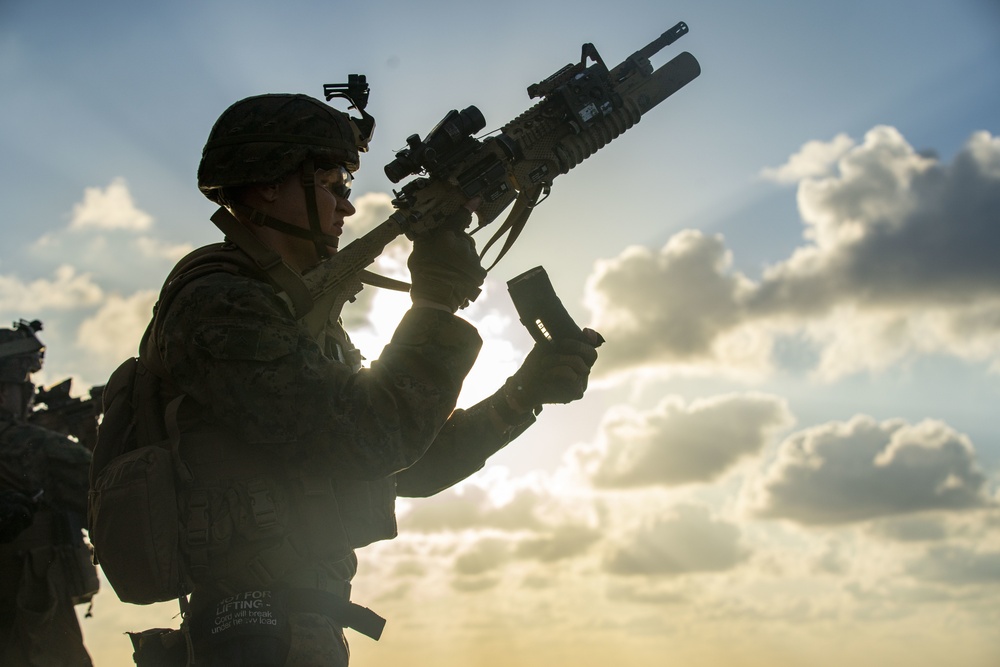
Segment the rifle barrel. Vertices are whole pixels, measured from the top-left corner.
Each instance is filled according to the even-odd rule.
[[[664,47],[671,44],[681,37],[689,32],[689,28],[685,22],[681,21],[664,33],[658,38],[637,52],[636,56],[647,59],[656,53]]]

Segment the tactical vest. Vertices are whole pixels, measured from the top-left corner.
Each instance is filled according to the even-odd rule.
[[[216,244],[196,250],[181,261],[167,279],[137,357],[125,361],[111,377],[103,393],[104,414],[93,459],[90,509],[91,539],[106,576],[123,601],[144,604],[181,597],[200,584],[210,584],[215,590],[232,591],[285,586],[335,590],[345,582],[335,581],[331,565],[351,555],[353,549],[396,536],[394,477],[368,482],[337,479],[329,473],[337,463],[315,447],[251,445],[202,417],[203,410],[174,387],[156,346],[159,320],[176,294],[193,280],[218,270],[270,282],[298,315],[296,296],[242,250],[230,244]],[[361,358],[338,323],[331,323],[318,341],[328,355],[359,369]]]

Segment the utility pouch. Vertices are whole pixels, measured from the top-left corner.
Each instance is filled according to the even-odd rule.
[[[140,415],[136,414],[136,403],[146,406],[148,395],[155,390],[155,378],[134,357],[122,364],[110,378],[104,394],[105,415],[98,432],[98,440],[92,464],[88,512],[89,535],[96,557],[111,585],[122,601],[135,604],[147,604],[174,599],[191,591],[181,569],[177,491],[178,461],[174,439],[153,440],[150,431],[153,419],[152,410]],[[180,399],[175,399],[168,408],[168,414],[175,418]],[[155,415],[161,426],[164,419]]]
[[[183,587],[179,564],[179,526],[174,468],[171,450],[161,446],[151,445],[134,450],[111,461],[96,477],[90,495],[91,539],[98,548],[98,555],[106,576],[121,600],[128,603],[147,604],[173,599],[187,592]]]

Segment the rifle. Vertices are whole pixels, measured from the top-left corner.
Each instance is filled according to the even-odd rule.
[[[385,168],[386,175],[394,184],[410,176],[418,176],[393,193],[395,211],[387,220],[302,276],[315,301],[312,310],[300,319],[317,336],[330,318],[336,319],[347,301],[352,301],[365,284],[399,288],[401,284],[366,271],[390,241],[404,233],[411,240],[442,225],[470,200],[479,197],[476,232],[492,222],[513,202],[514,206],[498,231],[482,249],[483,255],[506,232],[507,237],[491,269],[513,245],[534,207],[549,195],[555,177],[567,172],[634,125],[648,111],[700,75],[700,65],[693,55],[685,51],[654,71],[649,58],[688,32],[687,24],[681,22],[609,70],[592,44],[583,44],[580,63],[569,64],[542,81],[528,87],[529,98],[542,100],[483,140],[473,136],[485,127],[485,118],[476,106],[450,111],[424,139],[411,134],[406,145]],[[325,87],[327,100],[344,94],[336,83]]]
[[[104,386],[92,386],[89,398],[72,397],[69,395],[72,379],[67,379],[47,389],[38,387],[35,399],[36,408],[29,416],[29,422],[57,432],[74,437],[92,452],[96,441],[98,418],[102,408],[100,399]]]

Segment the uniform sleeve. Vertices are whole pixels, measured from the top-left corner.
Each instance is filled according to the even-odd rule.
[[[157,340],[167,370],[178,389],[197,402],[206,420],[228,427],[249,444],[267,446],[303,445],[322,448],[335,458],[340,476],[364,480],[382,479],[411,465],[425,453],[454,408],[460,388],[482,345],[476,329],[456,316],[432,309],[413,309],[404,316],[392,339],[371,367],[356,373],[346,365],[324,355],[304,327],[300,326],[267,283],[219,272],[196,280],[179,291],[162,317]]]
[[[499,428],[496,416],[491,414],[490,397],[466,410],[455,410],[431,446],[419,461],[397,475],[397,495],[407,497],[426,497],[437,493],[455,484],[483,468],[487,459],[525,431],[534,421],[533,417],[520,426],[511,428]]]

